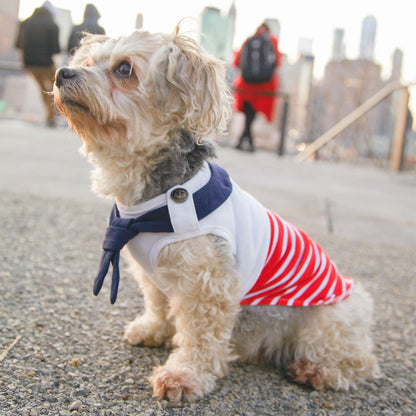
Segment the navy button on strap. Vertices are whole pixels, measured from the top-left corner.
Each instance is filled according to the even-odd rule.
[[[110,263],[113,265],[110,301],[112,305],[116,302],[120,277],[119,266],[120,250],[133,238],[141,232],[166,233],[173,232],[173,227],[169,215],[168,207],[166,205],[151,211],[135,219],[121,219],[116,203],[114,204],[111,213],[109,222],[102,247],[103,251],[98,273],[95,279],[93,291],[94,295],[98,295],[102,287],[105,278],[108,272]],[[231,181],[226,171],[215,164],[209,164],[211,172],[211,177],[207,184],[193,194],[193,198],[198,220],[200,220],[208,215],[216,209],[227,200],[231,193],[232,189]]]

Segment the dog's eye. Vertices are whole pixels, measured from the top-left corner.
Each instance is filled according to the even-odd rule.
[[[128,61],[123,61],[115,68],[115,72],[118,76],[123,77],[128,77],[133,74],[133,69],[131,65]]]

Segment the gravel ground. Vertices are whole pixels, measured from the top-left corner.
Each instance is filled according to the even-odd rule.
[[[92,296],[92,280],[99,262],[101,242],[108,212],[105,207],[5,192],[0,195],[0,222],[1,226],[0,251],[0,415],[58,415],[62,416],[95,415],[338,415],[416,415],[415,373],[416,355],[415,304],[415,252],[412,248],[349,241],[329,235],[312,235],[334,259],[343,273],[358,277],[376,298],[376,323],[374,334],[379,358],[384,377],[361,385],[359,390],[350,392],[314,391],[292,384],[277,369],[238,364],[232,365],[229,377],[219,381],[215,392],[193,404],[173,405],[166,401],[154,401],[147,379],[153,367],[166,359],[169,352],[165,347],[155,349],[129,346],[123,339],[123,326],[141,310],[142,300],[136,293],[136,284],[130,276],[123,275],[117,303],[112,307],[109,302],[108,281],[99,297]]]

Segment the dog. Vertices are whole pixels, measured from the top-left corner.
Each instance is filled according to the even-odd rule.
[[[329,388],[337,390],[355,388],[359,382],[379,376],[379,367],[373,351],[371,332],[373,306],[371,297],[360,284],[339,274],[335,266],[321,248],[301,231],[264,207],[235,183],[222,168],[210,162],[215,156],[215,137],[226,130],[231,113],[230,93],[226,83],[224,64],[209,55],[192,39],[176,30],[171,34],[156,34],[140,31],[115,39],[100,35],[87,35],[68,66],[57,69],[53,94],[56,106],[82,140],[81,152],[88,157],[94,168],[92,175],[93,191],[115,202],[103,246],[103,254],[93,293],[98,294],[108,271],[113,264],[111,303],[116,301],[119,278],[118,261],[121,248],[142,288],[145,305],[145,312],[125,327],[125,337],[130,344],[150,346],[172,345],[173,349],[165,364],[154,369],[150,381],[155,397],[161,399],[194,401],[214,390],[217,379],[226,376],[230,362],[237,360],[253,363],[270,362],[283,368],[292,380],[316,389]]]

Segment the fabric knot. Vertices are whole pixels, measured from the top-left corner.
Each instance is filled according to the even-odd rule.
[[[111,225],[107,227],[105,236],[104,241],[102,247],[104,250],[119,251],[127,244],[129,240],[135,237],[138,233],[137,231],[127,228],[123,228],[119,226],[113,226]]]

